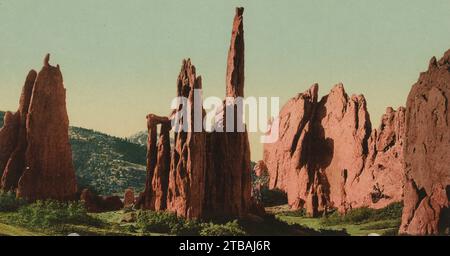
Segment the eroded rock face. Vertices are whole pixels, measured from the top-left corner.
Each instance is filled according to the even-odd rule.
[[[406,183],[404,199],[404,208],[400,233],[418,235],[433,235],[445,233],[449,234],[449,222],[450,216],[449,212],[450,178],[450,131],[449,127],[450,113],[448,106],[448,101],[450,97],[450,50],[438,61],[433,57],[430,62],[428,71],[421,74],[418,81],[413,87],[408,97],[406,109],[406,131],[404,148],[406,167]]]
[[[25,82],[20,101],[19,110],[12,116],[8,117],[3,128],[0,133],[0,145],[8,145],[0,156],[0,167],[4,166],[1,184],[2,188],[8,190],[16,190],[18,196],[31,200],[42,199],[56,199],[60,200],[73,199],[77,189],[71,151],[68,134],[68,119],[65,100],[66,94],[59,66],[55,67],[49,65],[49,54],[44,61],[44,66],[38,74],[34,71],[30,71]],[[11,133],[11,127],[15,127],[16,134]],[[5,156],[9,157],[5,165]]]
[[[364,206],[378,208],[393,202],[401,201],[402,176],[404,172],[402,151],[404,128],[404,108],[396,111],[389,108],[383,118],[381,126],[378,130],[371,131],[371,123],[365,99],[362,95],[356,95],[348,96],[342,84],[336,85],[329,94],[325,96],[318,102],[318,85],[314,84],[309,90],[291,99],[282,109],[279,116],[279,140],[275,143],[264,145],[264,160],[267,164],[270,176],[269,187],[281,189],[287,193],[289,205],[294,209],[305,208],[310,215],[317,216],[335,207],[341,212],[345,212],[350,209]]]
[[[148,178],[145,192],[140,196],[138,204],[142,207],[157,210],[167,210],[188,218],[201,218],[205,219],[225,217],[236,217],[246,214],[251,206],[251,184],[250,153],[247,132],[207,132],[194,126],[196,116],[203,118],[204,110],[196,114],[194,104],[194,97],[202,97],[193,90],[202,90],[202,78],[196,75],[196,70],[189,60],[184,60],[177,82],[177,96],[186,98],[189,108],[180,104],[167,120],[171,120],[181,127],[190,127],[190,131],[180,130],[174,130],[174,147],[171,151],[169,139],[170,122],[164,122],[161,127],[160,136],[156,147],[157,127],[149,124],[148,163]],[[244,86],[244,63],[243,8],[237,8],[233,24],[232,36],[227,65],[226,87],[227,97],[236,97],[243,96]],[[237,111],[233,106],[220,113],[216,126],[220,123],[227,111]],[[169,173],[167,181],[165,174]]]
[[[33,89],[37,74],[34,70],[31,70],[27,76],[21,95],[19,103],[19,108],[12,118],[11,122],[12,124],[6,123],[7,119],[5,117],[5,132],[9,134],[5,135],[5,137],[0,139],[4,143],[9,141],[9,147],[4,148],[11,150],[9,155],[4,155],[6,158],[1,157],[5,160],[0,160],[0,170],[5,171],[1,177],[1,187],[6,190],[13,190],[17,188],[19,180],[25,168],[25,153],[27,146],[27,140],[26,136],[27,130],[26,128],[27,116]],[[6,132],[11,126],[15,126],[14,132]]]
[[[0,175],[3,176],[5,168],[7,165],[12,153],[16,147],[17,143],[18,133],[19,128],[20,130],[20,120],[17,115],[10,112],[6,112],[4,119],[4,124],[0,131]]]
[[[348,199],[353,208],[365,206],[373,208],[383,208],[393,202],[398,202],[402,201],[404,182],[404,157],[403,150],[405,131],[405,108],[401,107],[396,111],[388,107],[382,118],[380,126],[377,130],[373,130],[368,142],[369,149],[365,164],[365,168],[359,177],[348,195]]]
[[[269,182],[269,188],[273,189],[277,188],[284,191],[288,194],[288,203],[295,208],[300,208],[304,205],[312,179],[311,175],[307,168],[308,162],[306,157],[311,149],[312,142],[308,142],[311,138],[311,127],[317,103],[318,86],[316,83],[307,91],[298,95],[290,100],[282,107],[279,117],[279,138],[277,142],[264,145],[264,162],[266,163],[270,177]]]

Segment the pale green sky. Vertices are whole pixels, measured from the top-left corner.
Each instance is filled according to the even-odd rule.
[[[421,1],[403,0],[364,1],[360,0],[300,1],[212,1],[208,0],[188,1],[125,1],[99,0],[95,1],[29,0],[0,0],[0,110],[16,110],[23,81],[29,69],[41,69],[43,56],[48,52],[52,53],[51,63],[61,65],[67,91],[67,101],[71,125],[82,126],[118,136],[128,136],[145,128],[145,117],[148,112],[167,114],[176,89],[175,84],[182,58],[190,57],[202,76],[205,94],[223,97],[225,92],[226,58],[235,6],[245,6],[244,14],[246,49],[246,96],[280,96],[282,104],[297,93],[302,92],[315,82],[320,84],[320,95],[326,94],[335,83],[343,82],[348,93],[361,93],[366,96],[372,121],[377,126],[386,106],[403,106],[410,88],[420,73],[426,69],[429,59],[434,55],[440,57],[450,46],[450,0]],[[261,159],[261,149],[256,136],[252,136],[252,160]]]

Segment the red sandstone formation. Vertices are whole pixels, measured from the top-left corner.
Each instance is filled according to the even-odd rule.
[[[207,187],[206,192],[209,199],[206,203],[206,208],[208,215],[231,216],[241,216],[245,214],[249,211],[251,199],[251,179],[250,150],[247,131],[242,132],[218,132],[211,134],[208,145],[212,146],[211,150],[212,154],[209,168],[206,173],[207,177]],[[236,8],[236,12],[233,23],[232,35],[228,54],[226,84],[226,97],[244,97],[244,51],[243,8]],[[229,102],[218,121],[219,123],[225,121],[226,111],[234,111],[235,121],[234,131],[237,131],[238,127],[243,127],[242,113],[238,113],[236,107]],[[224,131],[226,131],[226,121],[224,124]]]
[[[138,199],[137,206],[147,209],[156,210],[162,210],[166,209],[168,183],[170,167],[170,156],[171,152],[170,147],[170,120],[166,117],[162,117],[151,114],[147,116],[148,136],[148,141],[147,145],[148,149],[147,154],[147,172],[146,187],[144,192],[140,194],[140,198]],[[159,140],[157,138],[157,126],[161,124]]]
[[[174,130],[174,148],[171,155],[169,139],[170,124],[167,118],[148,115],[149,133],[147,162],[148,166],[146,189],[139,199],[138,206],[148,209],[161,210],[166,209],[184,217],[194,218],[238,217],[247,213],[251,206],[251,186],[250,153],[248,140],[246,132],[219,133],[221,132],[208,133],[201,128],[198,132],[194,126],[195,115],[194,102],[194,89],[202,89],[201,77],[197,77],[195,68],[189,60],[184,60],[177,82],[177,96],[185,97],[190,108],[181,106],[172,113],[170,118],[181,126],[190,127],[190,131]],[[233,24],[232,38],[228,57],[226,83],[227,87],[227,97],[236,97],[243,96],[244,86],[244,63],[243,8],[237,8]],[[156,147],[157,126],[161,122],[160,138]],[[236,111],[234,106],[230,106],[228,111]],[[224,116],[220,116],[218,123],[220,123]],[[186,113],[187,108],[192,113]],[[169,171],[168,181],[166,175]]]
[[[68,134],[68,119],[65,100],[66,94],[59,66],[55,67],[49,65],[49,54],[44,61],[44,66],[38,75],[35,71],[30,71],[25,82],[20,101],[19,109],[13,116],[10,112],[6,117],[5,125],[0,132],[0,143],[1,147],[0,156],[0,165],[2,174],[1,187],[7,190],[16,190],[18,196],[31,200],[42,199],[72,199],[76,192],[76,186],[75,173],[72,161],[72,154]]]
[[[381,127],[371,132],[371,124],[364,97],[354,95],[350,97],[345,92],[342,84],[337,85],[317,103],[318,86],[316,83],[307,91],[298,95],[287,103],[280,112],[279,119],[279,140],[275,143],[265,145],[264,160],[268,167],[270,178],[270,188],[277,188],[286,192],[288,196],[288,202],[293,209],[305,208],[310,215],[316,216],[332,208],[336,208],[343,213],[352,208],[365,206],[377,208],[386,206],[387,204],[401,200],[401,179],[403,172],[401,146],[402,148],[404,111],[401,107],[397,113],[389,108],[383,118]]]
[[[93,193],[88,189],[84,189],[81,193],[80,197],[80,201],[83,202],[88,212],[94,212],[94,213],[110,211],[116,211],[122,209],[124,206],[119,196],[100,196],[96,195]]]
[[[168,202],[167,209],[179,215],[189,218],[198,218],[203,216],[203,205],[205,198],[205,192],[206,150],[206,134],[202,132],[175,131],[174,138],[174,149],[171,162],[168,192]],[[176,111],[175,115],[182,115],[180,122],[180,128],[184,125],[188,126],[193,131],[194,129],[194,89],[202,89],[202,82],[201,77],[196,75],[196,70],[189,60],[183,61],[183,65],[177,81],[177,96],[187,98],[187,103],[190,107],[190,120],[188,113],[183,111],[181,108]]]
[[[450,224],[449,202],[450,192],[450,129],[449,125],[450,115],[448,104],[450,97],[450,50],[448,50],[442,58],[438,61],[433,57],[430,62],[428,70],[420,75],[418,82],[414,85],[408,97],[406,111],[406,129],[404,151],[406,166],[406,182],[404,196],[404,206],[400,234],[424,235],[449,234]]]
[[[317,104],[318,85],[313,85],[309,90],[304,93],[299,94],[286,103],[280,111],[279,120],[279,140],[275,143],[265,144],[264,149],[264,161],[266,164],[270,175],[269,188],[277,188],[286,192],[288,196],[288,203],[295,208],[300,208],[304,205],[310,184],[310,174],[307,169],[307,161],[306,157],[310,149],[311,143],[307,143],[311,138],[311,121],[314,115],[315,107]]]

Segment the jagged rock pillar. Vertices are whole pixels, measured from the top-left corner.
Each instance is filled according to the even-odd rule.
[[[202,90],[202,82],[201,77],[196,77],[196,71],[190,60],[184,60],[177,82],[177,97],[184,97],[188,101],[180,105],[174,114],[181,127],[189,127],[188,131],[182,130],[174,131],[174,149],[172,154],[167,202],[167,209],[179,215],[189,218],[199,218],[203,217],[203,208],[205,197],[205,185],[206,151],[206,134],[203,132],[194,132],[194,101],[195,89]],[[191,111],[189,116],[187,111]]]
[[[167,191],[170,166],[170,137],[169,133],[171,128],[170,121],[167,117],[162,117],[152,114],[147,116],[148,137],[147,148],[147,174],[145,190],[140,196],[138,203],[138,207],[151,210],[156,210],[158,211],[166,209]],[[157,138],[157,126],[161,124],[159,140]]]

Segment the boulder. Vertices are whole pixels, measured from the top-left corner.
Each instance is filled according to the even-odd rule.
[[[123,203],[125,208],[130,208],[134,206],[135,202],[134,190],[131,188],[129,188],[125,190],[124,194],[124,198]]]
[[[88,212],[93,212],[95,213],[111,211],[116,211],[122,209],[124,206],[123,202],[121,201],[120,197],[116,196],[98,196],[88,189],[84,189],[81,193],[80,197],[80,201],[83,202]]]

